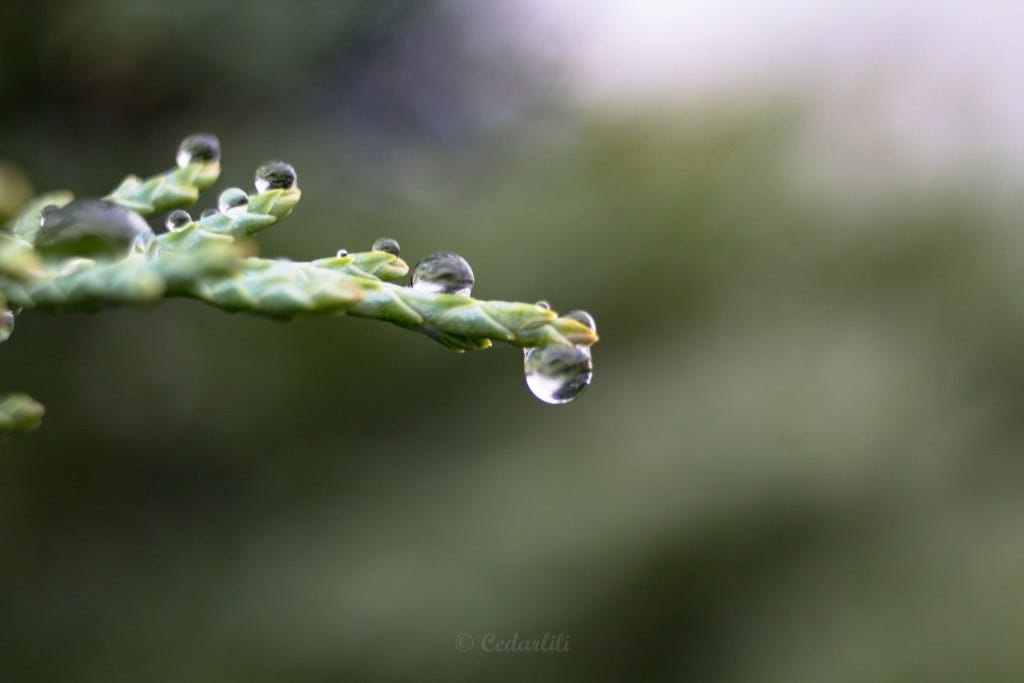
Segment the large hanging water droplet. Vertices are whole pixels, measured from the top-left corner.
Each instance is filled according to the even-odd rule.
[[[446,252],[438,252],[427,256],[418,262],[413,272],[410,285],[413,289],[428,292],[464,295],[469,296],[474,282],[474,273],[466,260],[457,254]]]
[[[256,170],[255,179],[255,186],[259,194],[275,189],[289,190],[295,187],[297,182],[297,175],[293,166],[283,161],[272,161],[262,165]]]
[[[591,383],[593,375],[592,357],[589,348],[578,346],[547,346],[530,349],[525,355],[524,366],[526,384],[533,395],[543,402],[551,404],[562,404],[573,400]]]
[[[0,308],[0,343],[7,341],[13,332],[15,324],[15,316],[14,312],[5,308]]]
[[[240,216],[246,212],[249,200],[247,194],[241,188],[228,188],[221,193],[218,199],[218,207],[221,212],[229,216],[234,217]]]
[[[188,212],[184,210],[179,209],[171,212],[167,217],[165,222],[165,226],[168,230],[173,231],[179,230],[185,227],[192,222],[192,218]]]
[[[589,328],[591,331],[596,333],[596,322],[592,315],[583,310],[577,309],[565,313],[562,317],[574,320],[581,323]]]
[[[45,256],[62,258],[72,256],[95,258],[112,258],[125,255],[136,245],[144,245],[154,239],[154,233],[146,221],[140,216],[109,201],[96,199],[77,199],[60,208],[48,210],[42,214],[40,228],[35,238],[36,249]]]
[[[397,240],[386,237],[382,237],[374,242],[371,249],[374,251],[379,251],[389,253],[397,257],[400,255],[400,246]]]
[[[186,137],[180,144],[176,157],[177,165],[182,169],[194,161],[203,162],[211,162],[220,160],[220,144],[218,139],[215,135],[204,133],[198,133]]]

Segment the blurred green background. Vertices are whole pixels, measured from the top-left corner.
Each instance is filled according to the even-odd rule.
[[[539,404],[524,388],[519,350],[503,347],[464,356],[387,325],[340,317],[279,324],[173,300],[151,310],[51,315],[26,312],[0,353],[0,389],[26,391],[48,406],[41,431],[0,443],[0,681],[690,680],[695,681],[1024,681],[1024,337],[1020,178],[983,154],[923,179],[894,162],[884,138],[846,158],[816,126],[814,97],[792,86],[619,107],[574,98],[568,73],[510,44],[499,23],[472,20],[471,3],[103,2],[0,7],[0,159],[20,169],[38,191],[66,187],[83,196],[101,196],[129,172],[147,174],[171,166],[179,138],[198,129],[217,132],[224,148],[222,180],[196,208],[210,206],[220,188],[251,183],[252,169],[267,158],[285,158],[297,167],[304,199],[289,219],[259,238],[263,255],[309,259],[395,236],[410,263],[438,248],[457,251],[473,263],[477,296],[588,309],[599,322],[594,384],[576,402],[558,408]],[[567,653],[484,652],[483,639],[538,639],[547,633],[569,637]],[[846,170],[835,183],[814,163]],[[469,653],[455,646],[463,632],[473,637]]]

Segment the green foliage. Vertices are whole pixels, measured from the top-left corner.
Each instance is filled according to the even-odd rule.
[[[0,396],[0,434],[18,433],[32,430],[38,427],[41,422],[44,412],[43,406],[25,394],[12,394],[5,396]]]
[[[47,193],[30,202],[0,235],[0,310],[14,320],[8,309],[94,310],[123,305],[151,305],[166,297],[190,297],[230,312],[243,311],[286,321],[298,315],[346,314],[381,320],[421,332],[455,351],[488,348],[496,340],[527,349],[552,346],[583,349],[589,374],[589,346],[598,341],[593,325],[573,314],[560,317],[546,305],[475,300],[463,289],[451,292],[396,283],[410,272],[394,240],[380,241],[369,251],[350,254],[343,250],[335,256],[307,262],[258,258],[251,237],[289,215],[301,197],[293,169],[282,161],[258,170],[254,195],[232,187],[221,194],[218,211],[208,212],[197,220],[180,210],[168,217],[168,231],[157,236],[142,217],[194,204],[220,175],[220,149],[216,137],[200,135],[187,138],[178,153],[178,167],[144,180],[130,175],[102,200],[74,200],[70,192]],[[0,403],[0,435],[37,427],[43,408],[27,397],[13,394]]]

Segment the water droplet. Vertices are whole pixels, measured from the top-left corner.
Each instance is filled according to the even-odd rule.
[[[339,251],[338,249],[336,256],[339,258],[343,258],[348,256],[349,252],[345,249],[340,249]]]
[[[257,170],[255,176],[255,186],[257,190],[261,194],[273,189],[291,189],[296,186],[297,176],[293,166],[283,161],[272,161],[262,165]]]
[[[596,320],[586,311],[577,309],[565,313],[562,317],[574,320],[583,324],[588,327],[591,331],[596,333]]]
[[[249,200],[248,196],[241,188],[228,188],[221,193],[218,199],[218,207],[221,212],[232,217],[236,217],[245,214]]]
[[[77,199],[60,208],[48,211],[42,216],[40,228],[35,238],[35,248],[45,256],[62,258],[76,256],[93,258],[120,257],[131,251],[134,245],[145,245],[154,238],[154,233],[146,221],[140,216],[109,201],[96,199]]]
[[[14,312],[0,307],[0,343],[6,342],[13,332],[15,324],[15,316]]]
[[[188,212],[184,210],[179,209],[171,212],[167,217],[165,222],[165,226],[168,230],[173,231],[180,230],[192,222],[192,218]]]
[[[43,207],[40,211],[39,218],[39,222],[40,226],[42,226],[46,217],[47,216],[60,208],[56,205],[51,204]]]
[[[372,247],[372,251],[379,251],[389,253],[395,256],[400,256],[400,245],[396,240],[386,237],[382,237],[375,241]]]
[[[593,375],[592,357],[588,347],[576,346],[544,346],[530,349],[525,355],[524,366],[526,384],[533,395],[543,402],[551,404],[562,404],[573,400],[591,383]]]
[[[182,169],[194,161],[205,162],[211,162],[220,160],[220,144],[218,139],[215,135],[203,133],[187,136],[180,144],[176,157],[177,165]]]
[[[204,219],[219,213],[218,209],[214,208],[207,208],[202,211],[200,215],[200,219]]]
[[[411,282],[411,287],[420,291],[452,294],[469,295],[474,283],[474,273],[466,260],[457,254],[446,252],[438,252],[429,255],[420,260],[413,272]]]
[[[539,307],[547,310],[551,310],[551,305],[548,301],[544,300],[540,300],[536,302],[535,301],[535,305]]]

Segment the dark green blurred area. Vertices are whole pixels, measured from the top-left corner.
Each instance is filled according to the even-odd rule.
[[[0,352],[0,389],[29,392],[49,409],[40,432],[0,443],[0,681],[373,680],[1018,681],[1024,678],[1024,520],[1022,246],[1012,182],[966,173],[922,187],[909,183],[865,201],[806,191],[791,172],[805,121],[799,100],[769,106],[738,100],[636,117],[575,110],[557,99],[557,83],[512,60],[484,63],[459,47],[470,37],[449,7],[412,3],[107,3],[0,9],[0,158],[23,169],[39,191],[68,186],[82,196],[102,194],[125,175],[170,167],[178,139],[197,128],[216,131],[224,146],[224,174],[201,208],[225,186],[249,185],[256,163],[279,156],[295,164],[305,196],[292,216],[260,240],[264,255],[314,258],[393,235],[408,262],[438,249],[457,250],[473,264],[480,298],[551,301],[555,309],[586,308],[599,322],[594,385],[574,403],[556,408],[533,401],[522,383],[520,351],[505,347],[461,356],[392,326],[344,318],[275,323],[173,301],[150,310],[50,316],[27,311]],[[481,641],[490,632],[500,639],[567,633],[569,653],[483,653]],[[472,652],[456,649],[461,632],[474,636]]]

